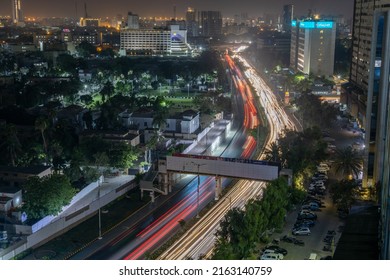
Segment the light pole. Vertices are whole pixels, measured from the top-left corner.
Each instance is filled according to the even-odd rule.
[[[187,83],[187,96],[189,99],[189,83]]]
[[[98,214],[98,238],[99,240],[102,239],[101,222],[101,209],[100,204],[101,206],[100,199],[100,179],[99,177],[98,186],[98,198],[99,202],[98,200],[99,205]]]
[[[199,164],[191,161],[190,163],[196,166],[197,166],[197,213],[196,218],[200,218],[199,213],[199,199],[200,183],[200,174],[199,170],[200,166],[203,166],[207,164]]]

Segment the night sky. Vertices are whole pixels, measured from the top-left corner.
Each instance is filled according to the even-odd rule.
[[[268,13],[281,14],[282,6],[290,3],[295,5],[296,15],[306,15],[309,9],[324,14],[332,14],[337,15],[342,14],[348,18],[352,18],[353,0],[253,0],[108,0],[78,0],[78,16],[84,15],[84,2],[87,2],[88,15],[97,17],[112,16],[119,14],[125,15],[129,10],[142,16],[164,16],[173,17],[173,6],[176,5],[177,15],[179,17],[183,16],[188,5],[198,10],[220,10],[225,18],[226,17],[245,12],[250,16],[256,17]],[[75,4],[76,0],[22,0],[22,5],[25,16],[35,16],[52,17],[64,16],[75,17],[76,13]],[[11,15],[11,0],[2,0],[0,3],[0,15]]]

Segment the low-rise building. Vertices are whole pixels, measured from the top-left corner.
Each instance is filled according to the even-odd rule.
[[[39,165],[39,166],[20,167],[6,166],[0,166],[0,184],[3,186],[18,187],[28,180],[28,178],[33,176],[37,176],[41,178],[48,175],[52,174],[52,169],[48,166]]]
[[[187,30],[180,29],[179,25],[171,25],[169,30],[159,29],[127,29],[121,30],[120,39],[120,55],[162,55],[183,56],[191,54],[187,41]]]
[[[134,147],[138,146],[140,143],[140,136],[139,131],[135,130],[129,130],[123,129],[125,130],[87,130],[83,131],[80,135],[80,139],[84,138],[89,137],[99,136],[100,137],[104,140],[112,142],[120,142],[125,143]]]
[[[0,212],[8,212],[13,209],[18,207],[21,206],[22,202],[22,192],[21,188],[17,187],[9,186],[0,186]]]
[[[186,134],[191,134],[199,129],[199,122],[200,116],[199,111],[191,110],[187,110],[170,116],[166,119],[166,124],[164,127],[164,132],[172,132]],[[141,130],[153,128],[154,113],[150,111],[146,112],[132,112],[134,113],[122,112],[119,117],[122,119],[122,124],[126,127],[136,127]]]

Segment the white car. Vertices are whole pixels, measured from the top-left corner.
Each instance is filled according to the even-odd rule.
[[[315,181],[317,182],[312,182],[310,185],[310,187],[325,187],[324,182],[322,181]]]
[[[330,170],[328,168],[317,166],[317,171],[320,172],[325,173],[325,174]]]
[[[330,170],[329,164],[328,166],[326,163],[324,163],[322,162],[316,167],[320,167]]]
[[[310,229],[307,227],[300,227],[302,228],[294,229],[293,228],[292,234],[295,235],[310,235],[311,233]]]
[[[317,175],[312,177],[312,180],[321,180],[325,181],[328,180],[328,176],[324,174],[319,174]]]
[[[283,260],[283,254],[275,253],[269,253],[267,254],[262,254],[260,259],[263,260]]]

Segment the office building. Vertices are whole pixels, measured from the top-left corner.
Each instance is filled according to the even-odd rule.
[[[291,32],[291,23],[294,17],[294,5],[290,4],[283,6],[282,24],[282,28],[284,32]]]
[[[23,15],[21,5],[21,0],[12,0],[12,19],[14,24],[17,24],[24,21],[23,19]]]
[[[198,14],[198,20],[199,34],[200,36],[209,37],[216,37],[221,35],[222,33],[222,17],[221,12],[217,11],[199,11]]]
[[[188,7],[186,14],[186,25],[187,33],[188,37],[194,37],[198,36],[198,25],[196,19],[196,10],[190,7]]]
[[[73,33],[71,34],[71,38],[74,44],[77,45],[83,42],[87,42],[95,46],[96,45],[100,44],[98,34],[94,32],[88,33],[90,32],[82,32],[80,33]]]
[[[379,201],[380,205],[380,258],[385,259],[390,259],[390,207],[389,203],[390,191],[390,120],[388,112],[390,111],[390,90],[388,77],[390,73],[390,1],[356,0],[354,11],[353,44],[353,53],[350,78],[350,85],[346,92],[349,108],[365,129],[365,150],[363,176],[363,187],[375,188],[380,191]]]
[[[94,18],[80,18],[80,26],[83,27],[99,27],[100,25],[100,19]]]
[[[145,30],[141,29],[139,30],[129,29],[121,30],[120,39],[120,51],[121,55],[165,55],[180,56],[189,55],[189,47],[187,44],[187,31],[180,29],[178,25],[172,25],[169,30],[163,30],[151,29]]]
[[[136,14],[131,13],[133,12],[129,12],[127,18],[127,28],[132,29],[139,29],[139,16]]]
[[[290,67],[296,71],[306,74],[312,74],[318,76],[332,76],[334,69],[335,40],[336,38],[336,26],[333,21],[317,20],[307,19],[309,20],[293,20],[291,26],[291,40],[290,63]]]

